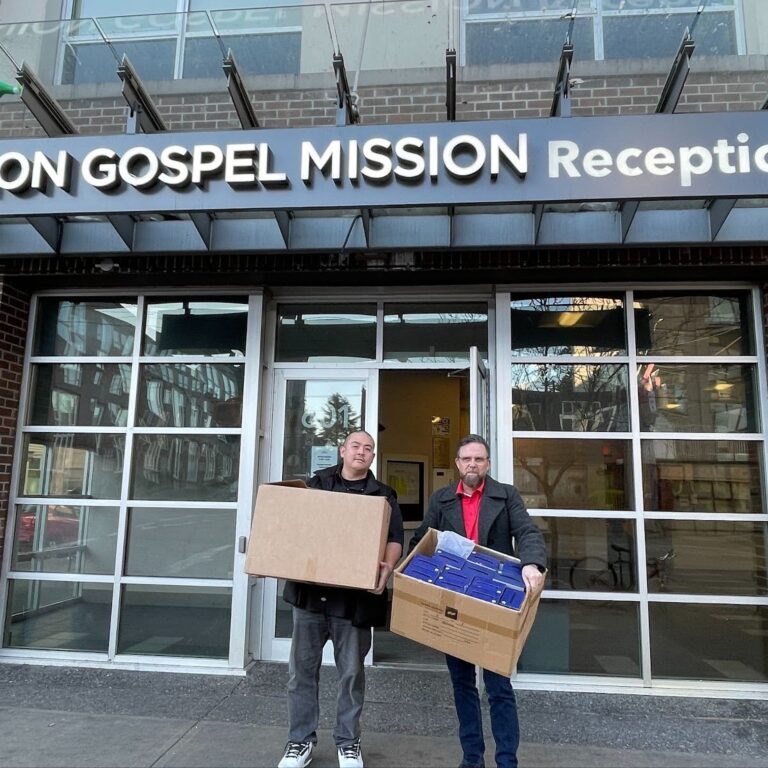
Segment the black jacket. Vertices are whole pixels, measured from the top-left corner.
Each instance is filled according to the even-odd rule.
[[[480,505],[478,531],[479,535],[479,544],[505,554],[517,556],[524,565],[533,564],[542,569],[546,567],[546,550],[542,534],[529,515],[518,491],[514,486],[501,483],[486,475],[484,489]],[[439,531],[453,531],[466,537],[461,499],[457,495],[458,482],[453,484],[437,491],[432,495],[426,516],[410,542],[409,553],[431,527]],[[516,545],[513,551],[513,537]]]
[[[351,620],[354,625],[360,627],[383,626],[386,620],[387,604],[387,593],[376,595],[364,590],[333,587],[291,581],[287,581],[283,593],[283,599],[290,604],[303,609],[316,612],[324,612],[330,615]],[[394,489],[377,480],[369,470],[363,495],[385,496],[391,507],[391,512],[387,542],[398,542],[402,547],[404,539],[402,516]],[[309,482],[309,487],[329,491],[343,492],[347,491],[340,474],[341,465],[317,471]]]

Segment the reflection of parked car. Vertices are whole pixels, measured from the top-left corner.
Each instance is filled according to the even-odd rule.
[[[78,515],[69,508],[57,506],[47,506],[43,548],[74,544],[78,543],[79,519]],[[40,507],[38,511],[26,510],[21,513],[16,537],[21,551],[27,551],[31,549],[34,543]]]

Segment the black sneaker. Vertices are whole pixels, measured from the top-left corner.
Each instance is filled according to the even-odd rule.
[[[286,745],[284,755],[278,764],[278,768],[303,768],[311,763],[314,746],[313,742],[299,742],[289,741]]]

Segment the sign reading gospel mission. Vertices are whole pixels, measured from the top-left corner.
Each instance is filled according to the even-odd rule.
[[[713,114],[554,119],[296,129],[9,140],[0,142],[0,210],[4,216],[59,215],[83,213],[213,211],[382,207],[636,199],[745,197],[768,196],[768,113]]]

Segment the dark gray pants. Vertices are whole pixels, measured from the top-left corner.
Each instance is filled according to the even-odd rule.
[[[289,661],[288,703],[289,717],[289,740],[300,742],[311,741],[317,743],[316,733],[319,717],[319,678],[323,648],[329,638],[332,642],[338,676],[337,715],[333,736],[337,747],[349,745],[360,737],[360,719],[365,693],[364,659],[371,647],[371,631],[353,626],[349,620],[308,611],[294,607],[292,643]]]

